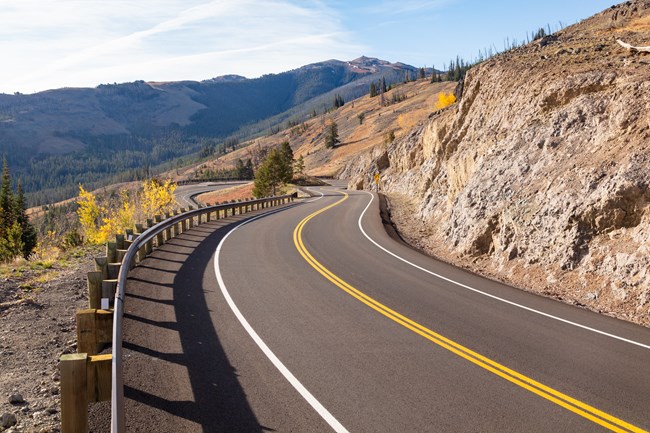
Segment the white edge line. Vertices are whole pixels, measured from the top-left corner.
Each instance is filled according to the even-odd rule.
[[[362,219],[374,200],[374,194],[366,191],[362,191],[371,196],[371,200],[361,214],[358,221],[358,226],[365,237],[376,246],[388,254],[405,263],[422,271],[445,281],[474,292],[505,303],[558,321],[602,335],[628,343],[650,350],[650,345],[648,345],[628,339],[593,328],[555,316],[502,298],[482,291],[443,276],[413,263],[399,256],[380,245],[367,234],[363,228],[362,223]]]
[[[305,201],[305,203],[311,203],[319,200],[323,198],[324,196],[324,194],[320,191],[315,191],[320,194],[320,198],[319,196],[318,198]],[[312,189],[310,188],[305,188],[309,191],[312,191]]]
[[[300,382],[277,357],[256,332],[245,318],[234,302],[227,289],[222,277],[219,266],[219,259],[222,248],[227,238],[234,232],[241,227],[262,217],[280,211],[275,211],[257,216],[238,225],[226,234],[219,244],[215,252],[214,265],[215,273],[222,293],[227,302],[234,314],[253,340],[272,363],[296,390],[337,433],[350,433]]]

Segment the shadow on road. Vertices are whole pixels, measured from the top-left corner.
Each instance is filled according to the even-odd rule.
[[[185,432],[200,431],[207,433],[218,432],[253,432],[273,431],[259,424],[240,385],[237,372],[230,363],[214,328],[204,294],[203,273],[212,271],[211,260],[218,243],[232,226],[221,221],[205,224],[174,239],[150,256],[144,266],[136,268],[131,275],[126,296],[124,322],[124,363],[127,431]],[[184,251],[189,243],[197,245],[191,253]],[[176,243],[182,254],[174,253]]]

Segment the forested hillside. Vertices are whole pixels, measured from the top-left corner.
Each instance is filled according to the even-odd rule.
[[[94,188],[110,183],[140,179],[179,163],[178,158],[189,155],[204,156],[233,149],[239,139],[271,130],[288,118],[303,120],[312,112],[331,109],[330,92],[338,92],[345,99],[355,98],[368,91],[368,83],[383,78],[389,82],[397,82],[414,75],[417,70],[411,66],[362,57],[350,62],[332,60],[310,65],[280,74],[265,75],[257,79],[229,76],[199,82],[147,83],[140,81],[130,83],[101,85],[95,88],[52,90],[31,95],[0,95],[0,155],[5,157],[15,176],[20,179],[30,205],[49,203],[75,195],[78,183]]]

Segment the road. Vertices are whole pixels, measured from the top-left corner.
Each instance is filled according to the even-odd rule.
[[[177,187],[175,193],[177,201],[180,205],[186,208],[191,206],[196,208],[198,204],[194,199],[195,196],[207,192],[230,188],[234,186],[245,184],[249,182],[204,182],[206,183],[183,185]]]
[[[376,196],[322,187],[318,197],[287,206],[274,213],[202,225],[167,244],[133,272],[128,289],[125,320],[125,373],[128,431],[279,432],[550,432],[645,431],[650,429],[650,330],[505,286],[433,260],[390,238],[382,228]]]

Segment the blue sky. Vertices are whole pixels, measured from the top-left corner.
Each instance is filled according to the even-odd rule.
[[[439,0],[362,1],[326,0],[107,0],[0,0],[0,50],[3,60],[0,70],[0,92],[11,93],[18,91],[25,93],[60,87],[93,87],[102,83],[124,82],[141,79],[146,81],[199,80],[227,74],[237,74],[252,77],[289,70],[306,64],[329,59],[349,60],[363,55],[420,66],[442,67],[458,54],[467,59],[475,57],[479,50],[491,47],[502,50],[506,38],[524,39],[526,34],[542,26],[556,30],[561,23],[570,25],[612,5],[612,0],[548,0],[536,2],[519,1]]]

